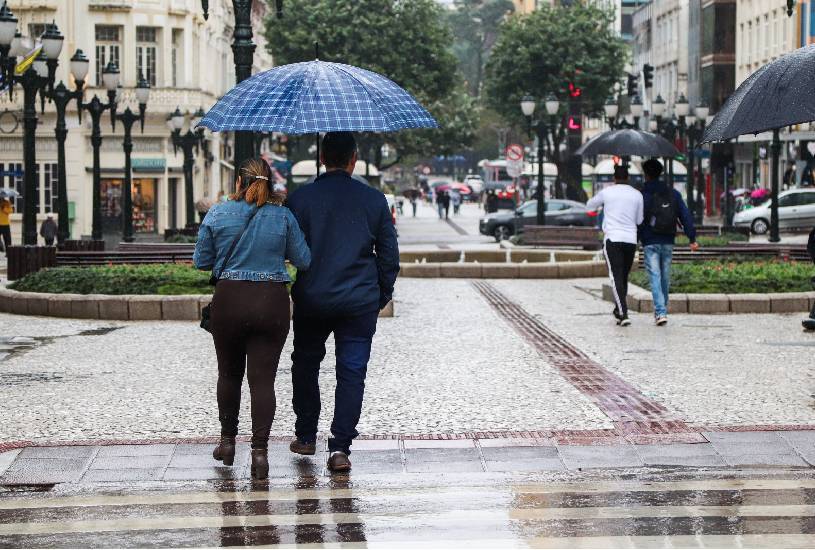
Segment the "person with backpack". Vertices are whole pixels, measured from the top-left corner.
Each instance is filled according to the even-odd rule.
[[[655,324],[662,327],[668,323],[668,306],[672,256],[678,224],[682,227],[683,231],[690,241],[690,249],[695,252],[699,246],[696,240],[696,232],[692,216],[680,193],[660,180],[663,169],[662,163],[655,159],[650,159],[642,164],[645,180],[643,194],[645,213],[643,222],[639,228],[639,239],[643,247],[645,267],[649,277],[654,306]]]

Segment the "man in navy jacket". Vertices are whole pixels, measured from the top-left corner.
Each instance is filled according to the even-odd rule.
[[[682,226],[683,231],[690,241],[691,250],[695,251],[699,248],[696,239],[696,232],[692,216],[680,193],[674,189],[670,189],[659,178],[663,170],[662,164],[657,159],[650,159],[642,164],[646,182],[643,189],[644,206],[645,212],[643,224],[639,228],[639,239],[643,246],[644,260],[650,283],[654,305],[655,322],[659,327],[667,324],[668,303],[672,254],[675,241],[677,223]],[[655,196],[659,198],[667,196],[673,198],[675,218],[671,232],[665,233],[656,232],[652,226],[656,206],[654,202]]]
[[[299,274],[292,290],[294,305],[294,351],[292,355],[293,408],[297,418],[295,426],[296,438],[289,447],[295,453],[313,455],[316,449],[316,436],[321,405],[318,379],[320,364],[326,354],[325,343],[330,334],[334,334],[336,353],[336,376],[335,407],[331,430],[328,466],[332,471],[346,471],[352,467],[348,457],[361,412],[367,366],[379,312],[391,300],[399,267],[399,254],[396,232],[386,198],[381,192],[351,178],[357,158],[355,139],[350,132],[326,133],[322,142],[321,161],[327,170],[313,182],[295,191],[288,202],[304,233],[312,254],[310,269]]]

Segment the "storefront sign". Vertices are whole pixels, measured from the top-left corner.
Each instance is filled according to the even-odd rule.
[[[132,170],[135,172],[163,172],[167,163],[164,158],[132,158]]]

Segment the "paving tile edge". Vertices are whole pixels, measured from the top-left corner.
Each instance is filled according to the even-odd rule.
[[[401,264],[400,278],[453,278],[476,279],[565,279],[605,277],[607,273],[607,267],[605,261],[577,261],[549,262],[439,262],[411,263]]]
[[[810,311],[815,300],[815,290],[806,292],[774,293],[761,294],[766,297],[766,302],[762,299],[753,304],[748,301],[741,303],[738,311],[733,311],[733,303],[751,294],[670,294],[670,304],[672,308],[684,305],[677,313],[700,314],[746,314],[779,313],[806,313]],[[644,313],[651,313],[653,309],[653,300],[651,292],[629,282],[628,306],[629,310]],[[704,302],[709,305],[703,310],[692,310],[688,303],[692,301],[697,302]],[[610,302],[611,287],[609,283],[603,283],[603,300]],[[802,302],[798,305],[790,306],[789,301],[797,298]],[[769,307],[760,307],[764,303]]]

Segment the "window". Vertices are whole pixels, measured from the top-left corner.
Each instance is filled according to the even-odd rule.
[[[799,206],[803,206],[808,205],[815,204],[815,192],[804,192],[800,193],[796,193],[790,196],[794,197],[794,205]],[[779,199],[779,204],[781,204],[781,199]]]
[[[29,32],[29,36],[33,39],[38,39],[45,31],[46,23],[30,23],[28,26]]]
[[[121,70],[120,57],[120,32],[119,27],[98,25],[95,30],[96,48],[96,83],[99,87],[103,86],[102,72],[108,62],[114,62]]]
[[[23,189],[23,163],[0,163],[0,187],[16,190],[20,195],[13,201],[13,208],[15,213],[21,213],[23,208],[23,201],[22,197]]]
[[[157,49],[156,28],[152,27],[137,27],[136,32],[137,41],[136,46],[136,67],[137,71],[136,78],[143,76],[149,83],[152,87],[156,87],[156,59]]]
[[[42,184],[43,190],[43,198],[44,208],[40,213],[52,213],[57,211],[57,191],[58,165],[55,163],[45,163],[43,166],[43,180]]]
[[[796,198],[796,194],[790,194],[779,197],[778,201],[779,207],[786,207],[795,206],[797,202]]]

